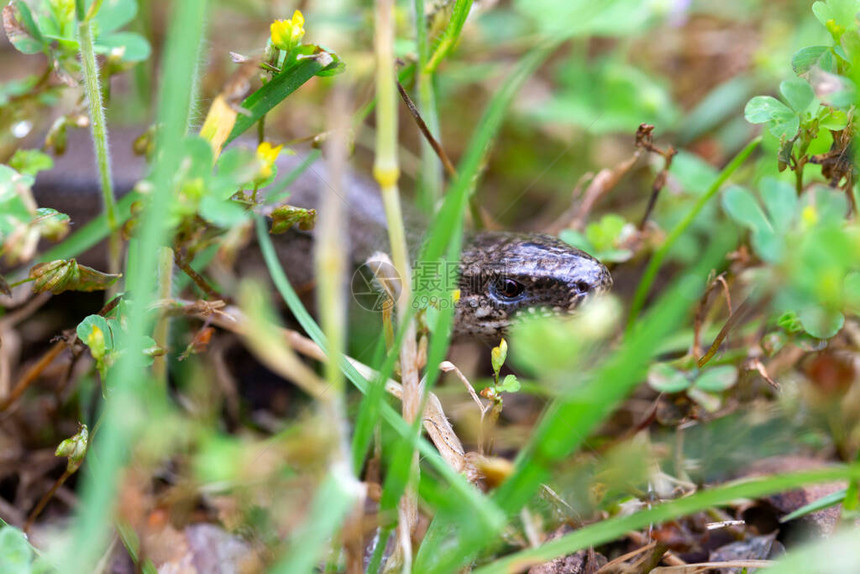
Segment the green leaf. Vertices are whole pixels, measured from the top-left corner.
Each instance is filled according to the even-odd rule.
[[[706,193],[718,176],[718,171],[711,165],[695,154],[683,150],[679,150],[672,163],[670,170],[671,175],[678,180],[683,189],[687,190],[696,195],[701,195]]]
[[[595,253],[596,249],[590,242],[583,233],[570,229],[564,229],[559,234],[559,239],[572,246],[580,249],[589,253]]]
[[[744,114],[747,121],[754,124],[767,123],[769,129],[773,135],[780,139],[793,137],[798,131],[800,124],[799,116],[792,109],[773,97],[767,96],[756,96],[749,101],[745,107]]]
[[[224,200],[229,199],[239,189],[251,184],[260,171],[261,163],[255,151],[244,147],[234,147],[222,153],[217,162],[215,176],[210,185],[210,192],[214,197]],[[273,178],[275,174],[275,166],[273,166]]]
[[[669,127],[679,119],[680,114],[665,84],[632,65],[607,57],[592,64],[575,63],[561,69],[560,81],[565,87],[547,101],[531,107],[529,114],[537,120],[553,124],[561,122],[578,125],[591,132],[634,131],[639,124],[643,122]]]
[[[28,150],[18,149],[9,161],[9,166],[24,175],[34,176],[41,171],[46,171],[52,169],[53,165],[53,160],[50,156],[39,150]]]
[[[760,183],[759,190],[770,222],[774,230],[782,234],[786,233],[791,227],[796,218],[798,206],[797,194],[791,185],[784,181],[771,177],[766,177]]]
[[[856,15],[860,8],[860,3],[856,0],[827,0],[825,1],[818,1],[813,4],[812,11],[821,24],[825,26],[831,33],[837,40],[845,31],[856,27]]]
[[[25,54],[33,54],[41,52],[46,48],[46,41],[39,28],[28,5],[22,0],[12,0],[3,10],[3,21],[4,29],[9,40],[16,49]]]
[[[754,124],[771,122],[774,118],[790,115],[794,115],[792,110],[782,102],[770,96],[756,96],[751,99],[745,107],[744,114],[747,121]]]
[[[207,195],[200,200],[199,209],[199,215],[214,225],[224,228],[229,228],[247,221],[250,216],[248,212],[244,207],[233,201],[219,199],[211,195]]]
[[[89,432],[86,424],[80,424],[79,431],[73,436],[64,440],[60,443],[55,451],[55,456],[68,458],[67,467],[67,472],[76,472],[83,462],[88,448]]]
[[[492,349],[491,354],[491,360],[493,371],[497,376],[507,357],[508,346],[506,340],[502,337],[500,344]]]
[[[704,391],[716,393],[727,390],[736,384],[738,375],[736,367],[729,365],[724,365],[711,368],[704,371],[697,377],[693,384],[697,388]]]
[[[107,319],[99,315],[88,315],[76,328],[76,333],[79,339],[90,347],[91,351],[95,357],[101,357],[106,353],[114,350],[115,346],[113,331]],[[102,341],[98,345],[90,346],[91,342],[95,341],[94,336],[96,329],[102,333]]]
[[[139,62],[148,59],[151,53],[151,47],[148,41],[142,35],[132,32],[118,32],[99,37],[96,41],[94,47],[96,53],[103,54],[110,54],[117,50],[122,50],[121,59],[126,62]]]
[[[428,59],[425,72],[431,74],[439,64],[454,48],[458,42],[460,34],[471,10],[473,0],[455,0],[449,21],[447,26],[441,35],[432,56]]]
[[[815,67],[827,72],[832,73],[836,72],[836,60],[833,54],[832,49],[828,46],[809,46],[801,49],[793,55],[791,65],[794,72],[800,77],[804,77]]]
[[[33,220],[34,226],[38,229],[41,236],[52,241],[58,241],[67,235],[70,227],[70,217],[51,208],[38,208],[36,211],[36,216]]]
[[[519,391],[521,387],[521,384],[518,380],[516,376],[512,374],[508,374],[497,388],[498,391],[501,392],[514,393]]]
[[[272,223],[270,233],[275,234],[279,234],[284,233],[296,225],[300,230],[307,231],[314,227],[316,219],[316,210],[302,208],[286,205],[274,209],[271,214]]]
[[[30,197],[30,188],[33,182],[33,178],[19,174],[8,166],[0,165],[0,244],[4,240],[4,236],[10,234],[21,225],[29,223],[32,219],[33,215],[23,197]]]
[[[800,208],[804,218],[813,217],[812,224],[820,225],[824,224],[835,225],[840,225],[848,214],[849,206],[847,199],[844,193],[824,185],[817,185],[812,189],[806,192],[800,200]]]
[[[801,309],[798,313],[798,317],[805,331],[814,337],[820,339],[828,339],[836,335],[842,328],[846,319],[843,314],[839,312],[826,310],[817,305],[810,305]]]
[[[815,100],[815,94],[808,82],[802,79],[793,79],[784,81],[780,85],[780,91],[792,109],[796,112],[800,114],[804,113]]]
[[[847,110],[855,103],[857,94],[856,87],[853,81],[845,76],[823,72],[818,72],[810,77],[814,88],[819,92],[821,102],[827,105],[843,110]]]
[[[777,325],[787,333],[791,335],[803,332],[803,326],[798,317],[796,312],[792,311],[786,311],[777,320]]]
[[[0,530],[0,572],[11,574],[29,574],[33,572],[33,568],[32,563],[35,556],[35,552],[27,540],[24,534],[19,530],[10,526],[3,526]]]
[[[29,277],[34,280],[32,289],[34,293],[42,293],[48,291],[56,295],[69,290],[90,292],[104,290],[114,284],[121,275],[104,273],[83,265],[78,264],[75,259],[69,259],[37,264],[30,269]]]
[[[827,508],[838,505],[845,500],[847,489],[840,489],[840,490],[824,496],[799,508],[792,512],[780,518],[779,522],[784,524],[790,521]]]
[[[707,392],[696,387],[692,387],[687,392],[688,397],[710,413],[716,412],[720,407],[722,403],[721,396]]]
[[[136,15],[138,8],[136,0],[103,0],[101,7],[93,20],[97,27],[95,32],[99,38],[121,28],[132,21]]]
[[[685,373],[666,363],[655,363],[648,369],[647,379],[649,386],[658,391],[668,393],[675,393],[683,391],[690,387],[691,383],[689,379]]]
[[[606,214],[597,222],[589,224],[586,229],[586,237],[593,246],[598,250],[606,249],[614,246],[620,234],[627,222],[622,216],[615,214]]]
[[[844,129],[848,123],[848,117],[845,111],[822,105],[819,117],[819,126],[825,130],[829,130],[838,131]]]
[[[225,143],[225,145],[243,133],[283,100],[313,77],[326,68],[315,58],[306,58],[301,60],[293,67],[285,69],[262,87],[250,95],[242,102],[241,107],[250,112],[238,116],[232,132]]]
[[[753,231],[751,239],[751,244],[755,252],[766,262],[775,264],[781,262],[784,252],[784,238],[772,230],[763,228]]]
[[[722,195],[722,204],[725,211],[736,221],[754,231],[763,230],[772,231],[771,225],[768,221],[758,203],[752,194],[746,189],[736,185],[732,185],[725,190]]]

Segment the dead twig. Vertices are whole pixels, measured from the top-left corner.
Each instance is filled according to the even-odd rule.
[[[660,193],[665,185],[669,170],[673,159],[677,152],[670,144],[664,151],[653,144],[653,134],[654,126],[642,123],[637,130],[635,144],[637,148],[646,150],[661,156],[664,160],[664,164],[663,168],[655,177],[647,206],[639,225],[638,230],[643,231],[653,211]]]
[[[403,100],[419,129],[440,160],[446,172],[450,178],[455,178],[457,174],[456,169],[439,142],[433,135],[424,121],[416,105],[399,81],[396,81],[397,87],[402,100]]]
[[[480,421],[478,443],[480,454],[485,454],[484,449],[485,440],[486,436],[485,421],[486,414],[493,408],[493,404],[491,403],[485,405],[477,394],[472,385],[461,371],[452,363],[448,361],[443,361],[440,365],[441,372],[453,372],[464,385],[472,398],[478,406],[480,411]]]
[[[710,296],[714,288],[718,285],[722,286],[725,299],[727,303],[729,313],[731,316],[732,310],[731,298],[728,285],[724,273],[709,280],[709,285],[705,292],[702,296],[697,306],[694,321],[694,330],[692,351],[693,357],[701,356],[703,352],[701,346],[701,333],[704,322]]]
[[[729,331],[739,322],[750,308],[749,299],[745,299],[730,316],[717,336],[707,352],[697,361],[697,365],[700,369],[714,356],[722,343],[728,335]]]
[[[67,338],[63,337],[62,340],[56,342],[19,380],[8,395],[0,403],[0,412],[3,412],[11,406],[41,374],[61,353],[66,347],[71,348],[77,341],[77,334]],[[104,306],[98,313],[100,316],[104,316],[111,312],[119,303],[122,296],[120,295],[115,297]]]
[[[184,254],[178,250],[174,250],[174,261],[179,268],[212,300],[227,300],[230,298],[226,298],[220,294],[207,282],[205,278],[195,271],[188,262]]]

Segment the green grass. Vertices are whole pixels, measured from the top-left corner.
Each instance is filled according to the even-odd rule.
[[[856,215],[846,217],[847,197],[856,192],[809,187],[826,181],[820,167],[843,121],[848,125],[853,102],[821,103],[797,80],[780,106],[746,110],[766,131],[761,135],[706,94],[682,124],[657,126],[660,137],[716,148],[717,168],[677,161],[653,214],[653,228],[625,246],[633,255],[615,268],[631,285],[618,285],[612,301],[619,314],[606,313],[598,330],[585,312],[567,328],[548,321],[510,334],[511,363],[537,393],[521,400],[532,408],[528,424],[504,419],[500,455],[512,462],[499,485],[483,492],[452,467],[422,432],[422,418],[408,422],[385,390],[386,381],[398,378],[403,346],[417,344],[408,325],[428,325],[430,334],[421,381],[429,392],[441,381],[439,363],[450,356],[453,310],[417,311],[422,289],[402,304],[391,347],[383,350],[368,374],[344,356],[342,276],[321,277],[317,313],[309,312],[289,280],[262,215],[212,207],[213,196],[223,208],[247,167],[239,151],[213,169],[208,146],[184,138],[195,131],[199,76],[213,39],[206,36],[214,11],[205,0],[173,2],[158,84],[158,135],[148,197],[136,192],[39,258],[44,261],[77,256],[129,219],[131,204],[142,199],[124,275],[122,350],[111,357],[97,416],[90,422],[83,389],[69,394],[91,429],[90,449],[75,491],[80,497],[64,546],[48,549],[59,572],[94,572],[117,529],[135,560],[146,559],[119,503],[127,475],[151,479],[167,463],[195,503],[207,504],[207,487],[238,503],[242,532],[264,548],[268,573],[341,571],[350,531],[343,526],[364,510],[365,473],[378,464],[378,538],[368,571],[381,571],[388,538],[396,535],[404,497],[413,496],[427,526],[407,562],[415,573],[510,572],[592,547],[602,550],[634,531],[757,498],[822,483],[849,481],[844,514],[849,523],[858,504],[857,421],[839,406],[847,391],[832,384],[842,357],[857,361],[851,338],[860,310],[860,244]],[[606,112],[614,122],[644,114],[655,102],[674,101],[672,91],[642,79],[656,74],[638,53],[675,28],[657,28],[658,16],[636,1],[511,3],[467,22],[472,1],[455,1],[448,12],[424,14],[428,2],[416,0],[414,27],[394,19],[396,56],[417,58],[399,72],[400,81],[417,80],[418,100],[443,142],[459,156],[456,175],[443,190],[437,158],[423,145],[415,203],[431,214],[419,261],[443,265],[457,260],[469,230],[468,209],[503,204],[523,191],[504,187],[514,171],[562,179],[570,185],[553,198],[531,188],[519,205],[549,203],[541,221],[550,221],[583,171],[615,167],[606,161],[631,154],[636,121],[622,139],[584,135]],[[267,443],[269,431],[242,412],[236,432],[227,432],[219,408],[198,406],[195,385],[211,388],[206,352],[184,365],[174,359],[199,322],[165,317],[158,341],[172,341],[169,388],[157,382],[146,354],[156,317],[153,305],[171,286],[158,284],[157,254],[190,221],[210,228],[244,225],[252,229],[276,292],[302,331],[328,355],[326,396],[289,389],[303,416],[283,421],[284,433]],[[741,409],[797,421],[805,440],[841,457],[843,462],[824,469],[778,474],[722,484],[706,476],[695,492],[624,515],[619,503],[651,490],[647,479],[632,477],[620,492],[599,493],[605,478],[588,475],[584,527],[530,547],[524,522],[548,536],[560,522],[540,505],[541,488],[573,489],[567,478],[590,460],[606,462],[615,441],[633,445],[615,426],[633,394],[655,412],[639,406],[631,420],[654,416],[640,431],[665,452],[691,422],[704,427]],[[341,53],[348,75],[308,81],[333,70],[316,59],[285,55],[282,69],[243,101],[230,141],[285,106],[314,111],[304,129],[329,127],[334,90],[345,89],[355,114],[342,123],[368,130],[374,108],[379,166],[407,170],[399,159],[410,125],[398,127],[393,65],[378,76],[375,91],[364,91],[373,30],[367,13],[355,11],[339,22],[317,23],[306,13],[309,38],[316,27],[331,26],[357,45]],[[719,408],[708,411],[684,391],[668,397],[643,389],[651,365],[667,362],[691,377],[699,375],[691,349],[696,311],[703,317],[702,342],[707,345],[730,316],[721,291],[702,301],[715,273],[722,273],[734,308],[754,291],[758,302],[731,332],[713,362],[738,369],[739,385],[712,396]],[[834,51],[832,74],[854,79],[860,41],[851,2],[830,1],[816,7],[817,25],[804,7],[810,30],[794,38]],[[597,204],[591,223],[608,213],[635,222],[659,169],[646,166],[626,177]],[[280,449],[279,439],[293,435],[313,446],[314,467],[285,448],[273,471],[254,476],[241,463],[244,448]],[[406,272],[405,226],[397,205],[407,201],[392,184],[385,190],[398,267]],[[266,336],[278,337],[276,313],[239,297],[241,307]],[[790,551],[772,571],[793,572],[831,542]],[[688,481],[686,461],[663,455],[647,464]],[[763,20],[774,15],[772,7],[741,8],[730,2],[737,19],[730,31],[746,27],[748,12]],[[318,154],[314,152],[297,170],[265,185],[279,197]],[[745,90],[779,85],[762,70],[759,77],[738,79]],[[615,236],[599,238],[618,252],[631,227],[618,224]],[[784,390],[766,388],[759,374],[772,364]],[[305,424],[319,424],[336,439],[315,444]],[[769,55],[791,75],[790,57],[771,45]],[[660,417],[657,406],[670,404],[683,413],[675,420]],[[465,430],[469,419],[456,407],[446,414]],[[31,551],[16,533],[8,538],[32,560]],[[588,153],[576,140],[593,143],[608,154]],[[709,181],[698,193],[683,183]],[[572,13],[576,22],[561,30],[558,24]],[[592,238],[606,227],[577,230]],[[480,362],[475,380],[491,376]],[[202,249],[207,261],[214,256],[214,243]],[[722,194],[729,180],[742,191]],[[780,132],[797,124],[795,140]],[[285,353],[286,339],[269,347]],[[211,443],[230,445],[211,455]],[[554,125],[541,124],[552,109]],[[307,42],[304,56],[319,50]],[[849,563],[858,554],[843,548]],[[341,145],[353,136],[343,129]]]

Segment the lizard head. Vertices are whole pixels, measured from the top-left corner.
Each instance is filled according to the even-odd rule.
[[[518,315],[529,313],[545,313],[564,314],[571,313],[590,295],[607,290],[612,285],[612,279],[606,267],[586,253],[550,235],[486,232],[475,235],[464,247],[461,258],[459,283],[460,297],[456,310],[454,336],[474,337],[497,342]]]

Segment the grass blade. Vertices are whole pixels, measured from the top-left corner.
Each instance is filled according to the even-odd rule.
[[[699,199],[694,206],[669,234],[663,244],[654,254],[651,258],[634,295],[631,305],[627,327],[629,332],[633,327],[643,307],[647,296],[663,261],[674,244],[692,223],[704,207],[730,177],[746,160],[758,146],[761,141],[761,137],[756,137],[729,162],[709,188]]]
[[[154,296],[157,248],[166,235],[164,225],[171,201],[169,180],[173,172],[179,145],[187,129],[193,81],[197,65],[199,48],[206,20],[207,1],[203,0],[186,0],[176,3],[164,58],[165,70],[160,97],[159,118],[163,130],[160,136],[153,197],[144,214],[134,258],[127,267],[128,287],[135,295],[128,319],[128,350],[110,371],[107,383],[112,390],[104,407],[102,431],[95,437],[86,464],[81,504],[74,524],[72,545],[65,549],[65,571],[74,574],[92,572],[105,546],[116,496],[120,471],[133,447],[135,437],[140,426],[147,420],[142,411],[148,399],[157,398],[146,394],[156,388],[145,384],[148,372],[142,364],[143,341],[151,322],[145,311]]]
[[[488,528],[500,525],[503,516],[497,506],[481,494],[459,474],[450,467],[427,440],[419,437],[413,430],[389,404],[380,401],[380,413],[382,418],[399,436],[410,440],[427,462],[449,485],[451,498],[457,501],[479,518],[484,526]],[[258,241],[271,277],[279,293],[296,319],[311,339],[325,351],[328,343],[319,327],[304,307],[295,291],[290,284],[278,259],[272,242],[266,231],[265,224],[262,218],[258,218],[256,228]],[[369,393],[372,384],[381,385],[381,383],[371,383],[344,357],[341,362],[341,366],[347,378],[364,394]]]
[[[607,417],[642,378],[655,348],[664,337],[671,334],[697,299],[699,290],[705,285],[704,279],[714,262],[726,252],[724,242],[715,240],[695,270],[673,286],[614,354],[571,394],[562,398],[547,410],[529,442],[519,453],[514,471],[493,494],[492,498],[508,516],[513,515],[529,502],[542,483],[548,479],[555,464],[579,447],[596,427]],[[458,532],[457,546],[451,551],[440,552],[439,546],[446,542],[443,533],[451,526],[441,522],[433,533],[433,543],[422,546],[419,564],[421,570],[436,572],[452,571],[464,565],[483,548],[494,544],[500,532]],[[570,372],[577,372],[573,365]]]
[[[283,71],[266,84],[243,101],[241,107],[248,111],[248,114],[239,114],[232,131],[224,145],[228,144],[252,126],[261,118],[292,93],[325,68],[314,58],[302,59],[295,67]]]
[[[517,553],[476,570],[475,574],[490,574],[516,572],[535,564],[623,537],[626,533],[718,506],[725,506],[739,499],[761,497],[798,488],[815,483],[824,483],[860,478],[860,463],[849,466],[756,478],[721,486],[694,494],[688,497],[661,504],[651,509],[631,515],[613,518],[588,526],[538,547]],[[802,570],[787,570],[769,569],[768,572],[808,572],[809,562],[796,562],[803,565]]]

